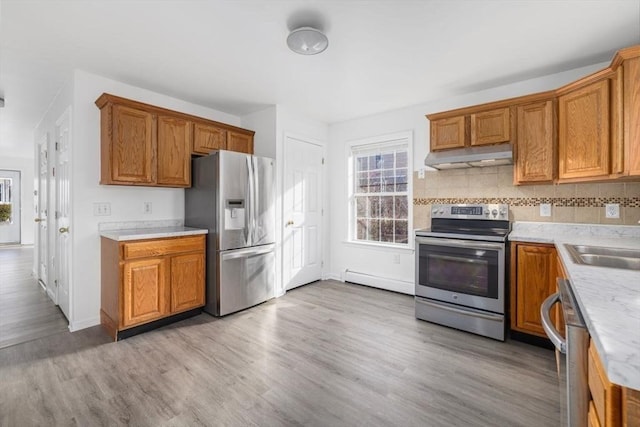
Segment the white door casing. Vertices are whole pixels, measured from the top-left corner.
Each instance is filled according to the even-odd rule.
[[[48,152],[49,134],[47,133],[39,145],[37,154],[38,176],[36,183],[36,219],[37,224],[36,228],[37,246],[37,277],[42,286],[46,289],[47,293],[53,302],[57,304],[57,293],[54,285],[55,281],[49,283],[48,278],[48,201],[48,176],[49,172],[48,159]]]
[[[56,231],[56,259],[57,303],[67,319],[71,321],[71,266],[72,258],[71,198],[71,107],[69,107],[56,122],[55,142],[56,146],[55,176],[56,188],[56,211],[55,215]]]
[[[323,160],[323,148],[319,145],[286,135],[284,151],[284,184],[283,199],[284,203],[283,216],[283,274],[284,288],[288,290],[321,279],[322,273],[322,218],[323,208],[322,204]]]
[[[19,244],[21,240],[21,175],[20,171],[12,170],[0,170],[0,203],[10,206],[11,212],[9,220],[0,222],[0,244]]]

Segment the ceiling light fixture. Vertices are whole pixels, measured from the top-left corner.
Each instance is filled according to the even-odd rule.
[[[287,46],[294,52],[303,55],[314,55],[323,52],[328,46],[328,40],[325,34],[321,32],[321,31],[311,27],[301,27],[291,31],[291,32],[287,38]]]
[[[5,105],[5,101],[3,97],[1,98],[0,99],[0,108],[3,108]]]

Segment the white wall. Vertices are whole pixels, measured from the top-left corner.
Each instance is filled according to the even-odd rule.
[[[21,203],[20,226],[21,230],[20,239],[20,244],[27,245],[34,243],[34,177],[34,159],[26,157],[13,157],[2,155],[0,158],[0,169],[20,171],[20,183],[21,187],[20,196]]]
[[[276,134],[277,112],[277,108],[275,105],[264,109],[241,117],[241,127],[255,131],[254,142],[254,154],[258,156],[276,158]]]
[[[375,285],[386,289],[399,290],[409,293],[413,293],[414,272],[415,265],[413,249],[382,248],[367,246],[348,242],[348,215],[347,146],[351,141],[411,130],[413,134],[413,159],[414,171],[424,167],[423,162],[429,150],[429,125],[426,114],[489,102],[554,89],[607,66],[609,63],[603,63],[477,92],[433,101],[418,105],[330,125],[329,130],[329,163],[331,171],[329,178],[330,217],[331,223],[329,275],[343,280],[345,269],[374,276]],[[390,282],[396,282],[396,286],[389,286]],[[400,263],[396,262],[398,254]]]
[[[100,240],[97,226],[101,222],[161,220],[182,220],[184,216],[184,190],[180,189],[99,185],[100,167],[100,113],[94,102],[103,92],[238,126],[241,122],[239,117],[190,103],[82,71],[74,71],[70,90],[63,90],[53,103],[36,135],[36,142],[47,129],[51,129],[52,125],[68,105],[72,105],[72,216],[71,220],[72,252],[71,316],[70,323],[71,331],[99,324],[100,294]],[[106,202],[111,204],[111,216],[93,216],[93,203]],[[143,214],[143,202],[152,202],[152,214]]]

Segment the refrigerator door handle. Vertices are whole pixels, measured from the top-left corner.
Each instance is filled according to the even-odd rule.
[[[247,258],[266,254],[274,251],[272,244],[267,247],[263,248],[252,248],[233,251],[229,253],[223,254],[221,258],[224,261],[241,258]]]
[[[259,240],[258,233],[258,224],[259,208],[258,204],[259,196],[259,192],[258,171],[258,160],[255,156],[251,156],[252,162],[253,186],[254,190],[252,193],[252,207],[253,211],[252,216],[252,244],[256,244]]]
[[[245,216],[245,227],[244,231],[245,241],[247,246],[253,246],[252,231],[252,226],[251,222],[253,205],[252,207],[252,199],[251,195],[253,190],[253,178],[251,161],[251,157],[247,155],[246,159],[247,165],[247,189],[245,199],[246,197],[246,204],[247,204]]]

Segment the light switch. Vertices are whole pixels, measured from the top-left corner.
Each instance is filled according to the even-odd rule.
[[[143,209],[143,213],[146,214],[151,214],[152,212],[152,202],[144,202]]]
[[[97,203],[93,203],[93,215],[96,216],[107,216],[111,215],[110,203],[108,202],[101,202]]]

